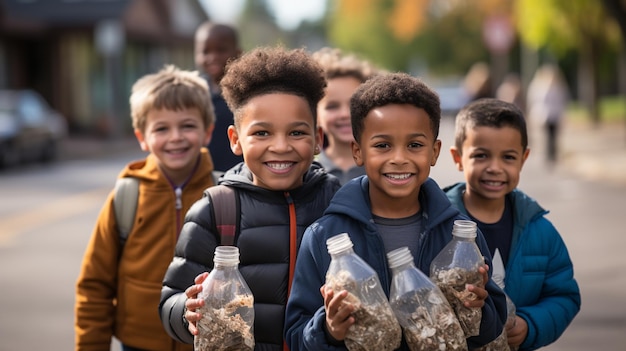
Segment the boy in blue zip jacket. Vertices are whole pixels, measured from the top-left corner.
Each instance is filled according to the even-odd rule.
[[[403,73],[388,73],[372,78],[359,87],[352,97],[350,105],[354,138],[353,153],[356,163],[365,168],[366,174],[347,183],[336,193],[323,217],[311,225],[304,234],[298,257],[291,294],[287,306],[285,333],[290,350],[346,350],[344,339],[347,331],[354,322],[352,305],[342,303],[348,292],[334,294],[323,286],[330,259],[326,246],[326,239],[344,232],[350,235],[355,253],[365,260],[377,273],[387,297],[390,291],[391,275],[387,262],[386,253],[403,246],[408,246],[419,269],[428,274],[431,262],[451,239],[454,219],[468,219],[454,208],[434,180],[429,178],[430,168],[436,164],[442,142],[438,138],[440,118],[440,102],[437,94],[418,79]],[[482,309],[480,335],[466,339],[470,348],[480,347],[495,339],[501,333],[506,315],[506,301],[503,292],[489,279],[491,258],[484,238],[479,232],[477,242],[487,264],[480,268],[484,285],[468,285],[468,290],[478,295],[476,300],[465,305]],[[400,350],[408,350],[407,343],[403,342]]]
[[[536,201],[517,189],[522,168],[529,154],[527,130],[523,113],[515,105],[495,99],[482,99],[466,105],[456,116],[455,143],[450,149],[454,163],[464,173],[465,181],[443,189],[453,205],[476,222],[484,236],[494,261],[492,272],[494,280],[503,280],[505,291],[516,305],[516,318],[506,326],[509,345],[519,346],[520,351],[534,350],[552,343],[558,339],[579,311],[581,302],[579,287],[574,277],[573,266],[565,244],[555,227],[545,216],[547,212]]]

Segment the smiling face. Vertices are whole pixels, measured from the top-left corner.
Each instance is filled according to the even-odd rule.
[[[236,113],[241,114],[237,128],[231,126],[228,131],[232,151],[238,155],[243,155],[244,161],[253,175],[253,184],[271,190],[290,190],[301,186],[303,182],[303,176],[312,163],[314,155],[322,141],[321,128],[315,127],[313,114],[306,100],[298,96],[284,93],[271,93],[253,97]]]
[[[358,79],[349,76],[333,78],[328,80],[324,98],[319,103],[317,109],[319,123],[326,135],[328,139],[329,144],[333,146],[339,144],[344,144],[348,148],[354,139],[353,137],[350,116],[350,98],[361,83]]]
[[[158,161],[160,169],[173,181],[177,184],[184,182],[194,169],[203,146],[209,143],[213,127],[205,128],[200,112],[195,108],[176,111],[166,109],[150,110],[147,115],[145,127],[143,131],[136,129],[135,134],[143,150],[154,154]]]
[[[415,214],[420,208],[418,197],[421,186],[427,179],[430,173],[430,167],[435,165],[440,151],[441,141],[434,138],[429,116],[423,109],[407,104],[391,104],[372,109],[365,118],[360,140],[360,144],[353,143],[353,153],[358,166],[364,166],[370,182],[369,193],[372,205],[372,212],[377,215],[388,218],[402,218]]]
[[[529,154],[529,150],[522,147],[521,135],[518,130],[507,126],[499,128],[484,126],[467,128],[466,137],[462,145],[462,151],[452,146],[451,153],[458,170],[463,171],[467,184],[464,199],[469,199],[473,206],[485,208],[494,206],[503,208],[505,195],[514,190],[518,185],[523,165]]]

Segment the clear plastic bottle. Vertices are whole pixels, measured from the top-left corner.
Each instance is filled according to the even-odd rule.
[[[218,246],[215,251],[214,260],[214,267],[207,278],[202,284],[203,288],[197,297],[205,300],[205,305],[197,311],[203,315],[197,323],[199,333],[194,339],[194,350],[199,351],[253,350],[255,345],[253,330],[254,317],[253,296],[248,286],[238,270],[239,258],[239,248],[234,246]]]
[[[327,239],[327,245],[328,251],[331,257],[331,261],[326,276],[326,286],[337,292],[344,290],[348,291],[348,296],[344,299],[344,303],[351,303],[355,308],[353,315],[355,322],[348,331],[345,340],[346,347],[350,350],[369,351],[379,351],[394,350],[400,347],[402,332],[380,283],[377,273],[362,259],[354,252],[352,241],[346,232]]]
[[[430,280],[428,276],[415,267],[413,257],[407,246],[387,253],[389,266],[392,271],[392,281],[390,293],[390,304],[403,330],[410,351],[436,351],[445,350],[450,351],[467,350],[466,338],[454,312],[440,289]]]
[[[483,286],[482,276],[478,270],[484,263],[484,259],[475,241],[477,234],[477,227],[475,222],[467,220],[455,220],[453,228],[453,238],[432,261],[430,269],[430,276],[440,289],[454,310],[464,332],[467,337],[479,335],[482,313],[481,308],[467,308],[463,302],[477,299],[475,294],[467,290],[467,284]]]
[[[507,308],[507,320],[505,325],[500,335],[494,340],[481,348],[477,349],[477,351],[517,351],[519,347],[510,346],[508,343],[508,339],[506,330],[506,326],[515,323],[516,313],[516,308],[513,302],[505,292]],[[492,275],[492,279],[504,292],[505,283],[502,275]],[[495,257],[493,263],[495,266]]]

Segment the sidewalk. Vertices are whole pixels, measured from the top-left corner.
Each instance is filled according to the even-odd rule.
[[[626,121],[606,122],[595,128],[588,121],[574,121],[565,124],[560,135],[560,158],[557,167],[564,171],[573,173],[585,179],[611,183],[626,187]],[[545,155],[542,142],[537,150],[541,155]],[[543,136],[542,131],[534,131],[539,132],[539,136]]]

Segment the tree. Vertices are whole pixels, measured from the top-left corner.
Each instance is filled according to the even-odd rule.
[[[576,50],[579,56],[578,67],[578,87],[579,97],[585,104],[589,110],[592,121],[597,125],[600,121],[598,98],[598,82],[597,67],[600,55],[606,46],[616,42],[615,22],[610,21],[601,2],[582,0],[517,0],[515,12],[519,32],[523,41],[534,49],[547,48],[557,56],[562,57],[570,50]]]

